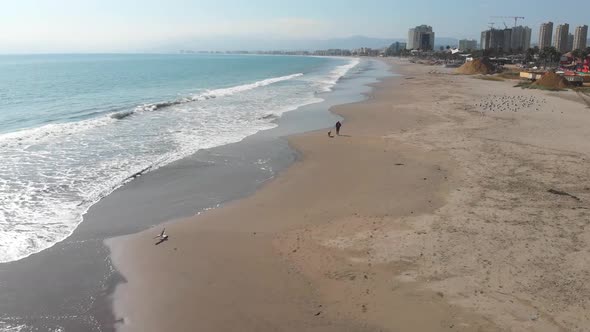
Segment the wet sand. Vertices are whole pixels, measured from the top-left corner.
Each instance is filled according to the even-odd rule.
[[[328,138],[327,129],[290,137],[289,143],[302,154],[300,160],[253,195],[198,216],[165,224],[170,240],[155,247],[153,238],[161,228],[109,240],[113,261],[127,281],[119,285],[114,295],[114,307],[121,331],[236,331],[437,331],[448,330],[473,331],[541,331],[584,330],[589,324],[590,247],[588,169],[586,163],[590,149],[583,139],[590,134],[590,112],[568,92],[563,94],[517,89],[509,82],[493,82],[446,74],[425,66],[398,63],[395,68],[406,76],[379,82],[366,101],[334,107],[332,111],[344,117],[342,136]],[[536,99],[534,106],[487,105],[508,96],[516,103]]]

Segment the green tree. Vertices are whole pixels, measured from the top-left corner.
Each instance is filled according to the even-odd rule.
[[[534,62],[535,49],[531,48],[529,48],[526,52],[524,62],[527,64],[531,62]]]
[[[583,53],[581,49],[577,49],[572,51],[572,55],[574,58],[575,59],[581,59],[583,57]]]
[[[481,57],[482,55],[483,57],[483,50],[475,50],[471,52],[472,57],[477,58]]]
[[[539,59],[543,64],[546,68],[548,64],[553,65],[559,62],[561,55],[561,53],[554,47],[546,47],[539,52]]]

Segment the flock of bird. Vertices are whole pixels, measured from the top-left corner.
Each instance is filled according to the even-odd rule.
[[[526,96],[494,95],[490,95],[484,98],[478,103],[474,105],[484,112],[488,111],[497,112],[502,112],[535,111],[539,111],[542,105],[546,103],[546,99],[532,96]]]

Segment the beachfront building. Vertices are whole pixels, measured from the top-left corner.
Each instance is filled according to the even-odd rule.
[[[511,37],[511,29],[506,29],[502,30],[498,29],[492,29],[481,32],[480,48],[483,50],[488,50],[501,51],[510,49]]]
[[[514,52],[522,52],[527,50],[530,48],[531,40],[531,34],[532,30],[527,26],[517,26],[510,29],[512,30],[510,48]]]
[[[509,51],[511,50],[512,30],[507,28],[503,30],[502,29],[503,33],[502,40],[501,49],[505,51]]]
[[[392,44],[391,44],[389,48],[387,49],[386,54],[387,55],[396,55],[401,53],[401,51],[407,48],[407,43],[400,42],[396,42]]]
[[[462,51],[469,51],[476,50],[477,48],[477,42],[478,41],[474,40],[463,39],[459,41],[459,49]]]
[[[556,27],[554,39],[555,41],[555,47],[559,52],[564,53],[568,51],[568,44],[569,28],[569,24],[565,23],[566,24],[561,24]]]
[[[568,36],[567,47],[566,51],[568,51],[568,52],[573,50],[574,36],[573,34],[569,33]]]
[[[588,26],[586,25],[582,25],[584,26],[580,26],[576,27],[574,37],[573,45],[572,49],[574,50],[579,49],[581,50],[586,48],[588,44],[587,43]]]
[[[485,50],[489,49],[491,40],[491,30],[481,31],[480,46],[481,50]]]
[[[330,49],[326,50],[317,50],[313,52],[313,55],[322,56],[351,56],[352,54],[353,53],[349,50],[345,49]]]
[[[426,51],[434,49],[434,45],[435,35],[431,26],[421,25],[414,28],[409,29],[408,36],[408,42],[405,48],[409,50],[417,49]]]
[[[540,49],[544,49],[544,48],[552,46],[552,38],[553,22],[549,22],[541,24],[539,34],[539,40],[538,45]]]

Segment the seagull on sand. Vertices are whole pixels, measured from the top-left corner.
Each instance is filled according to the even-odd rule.
[[[157,234],[157,236],[153,238],[158,240],[159,241],[154,244],[157,245],[163,242],[168,240],[169,236],[166,234],[165,233],[165,227],[158,236]]]

